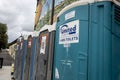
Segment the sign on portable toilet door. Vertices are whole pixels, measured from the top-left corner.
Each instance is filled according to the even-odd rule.
[[[44,36],[42,37],[41,46],[40,53],[43,54],[45,54],[46,42],[46,36]]]
[[[63,44],[74,43],[78,43],[79,41],[79,20],[76,20],[74,21],[61,25],[59,29],[59,44]]]

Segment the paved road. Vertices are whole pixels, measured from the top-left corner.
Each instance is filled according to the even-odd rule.
[[[13,62],[14,64],[14,60],[9,54],[9,52],[5,51],[1,52],[0,53],[0,57],[3,58],[3,66],[10,66]]]
[[[11,66],[3,66],[1,70],[0,68],[0,80],[11,80],[11,76],[10,72],[11,70]]]

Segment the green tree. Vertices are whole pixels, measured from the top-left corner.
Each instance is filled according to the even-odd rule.
[[[8,35],[6,34],[7,30],[7,25],[2,23],[0,23],[0,51],[2,47],[4,50],[7,46],[8,40]]]

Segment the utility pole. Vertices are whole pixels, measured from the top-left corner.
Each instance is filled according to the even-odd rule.
[[[53,24],[54,16],[54,8],[55,0],[52,0],[52,7],[51,16],[51,20],[50,24],[52,25]]]

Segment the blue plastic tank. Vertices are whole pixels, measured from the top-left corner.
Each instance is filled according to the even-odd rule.
[[[117,3],[113,5],[112,10],[113,8],[113,12],[112,15],[113,13],[112,20],[112,80],[120,80],[120,4]],[[120,2],[119,0],[115,0],[118,1]]]
[[[31,60],[32,55],[31,57],[32,53],[32,39],[33,39],[32,35],[29,35],[27,39],[27,46],[25,58],[24,65],[24,71],[23,80],[30,80],[30,68],[31,62],[32,58]]]
[[[23,37],[21,35],[17,40],[16,50],[15,48],[16,52],[15,55],[15,62],[14,71],[15,69],[14,74],[14,78],[18,80],[22,79],[21,78],[21,74],[22,66],[22,62],[23,48]]]
[[[30,80],[35,80],[33,79],[35,75],[35,69],[36,71],[35,67],[36,69],[35,64],[36,66],[35,62],[36,64],[35,60],[37,51],[37,45],[38,35],[37,37],[36,32],[34,32],[34,35],[32,41],[32,49],[31,60],[30,64],[31,62],[30,67],[30,76],[29,74]]]
[[[22,56],[22,64],[21,67],[22,65],[21,70],[20,80],[23,80],[24,73],[25,61],[26,54],[27,46],[27,35],[24,35],[23,38],[23,42],[22,40],[23,48],[22,46],[23,49],[22,54],[21,58]]]
[[[53,76],[53,80],[119,80],[120,78],[119,76],[118,78],[120,72],[120,68],[118,66],[120,65],[119,60],[120,62],[120,49],[119,51],[120,45],[120,26],[118,23],[116,24],[113,23],[113,18],[114,8],[115,4],[112,1],[108,0],[96,0],[98,1],[91,0],[90,2],[86,0],[87,1],[78,1],[71,4],[66,7],[58,14],[56,28],[55,46],[54,55],[54,59]],[[119,36],[116,37],[115,34]],[[116,63],[113,62],[117,61],[116,62]],[[118,29],[113,29],[116,28]],[[116,51],[116,56],[115,54]]]

